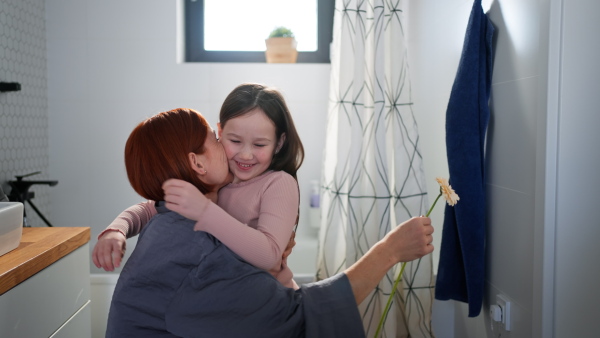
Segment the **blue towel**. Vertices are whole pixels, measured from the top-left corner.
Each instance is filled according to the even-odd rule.
[[[435,294],[437,300],[454,300],[469,303],[469,317],[475,317],[479,315],[482,306],[484,286],[485,214],[484,165],[484,148],[485,136],[489,118],[489,103],[492,72],[492,38],[494,30],[493,26],[483,11],[480,0],[476,0],[473,5],[465,37],[461,58],[451,93],[446,114],[446,142],[450,179],[450,183],[461,199],[454,207],[446,205]]]

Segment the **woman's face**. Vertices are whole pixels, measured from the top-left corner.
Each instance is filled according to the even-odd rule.
[[[227,158],[222,145],[217,139],[215,132],[212,129],[208,134],[204,145],[206,150],[203,154],[199,155],[206,171],[206,175],[202,179],[205,183],[215,186],[217,190],[232,181],[233,176],[229,170]]]

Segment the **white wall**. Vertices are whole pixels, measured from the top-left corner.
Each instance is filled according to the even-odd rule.
[[[600,122],[599,105],[600,71],[597,62],[600,56],[597,34],[600,3],[591,0],[572,2],[561,0],[496,0],[482,2],[495,27],[495,58],[487,152],[487,187],[488,196],[486,270],[486,292],[481,316],[467,319],[467,305],[455,302],[454,337],[589,337],[600,331],[600,324],[596,318],[600,294],[594,288],[600,272],[593,264],[600,255],[597,239],[600,235],[600,223],[590,211],[596,206],[596,188],[600,182],[595,172],[600,165],[599,134],[596,130]],[[411,50],[416,105],[423,106],[420,125],[427,176],[439,175],[430,171],[445,169],[445,158],[430,159],[432,154],[443,157],[443,117],[453,77],[447,74],[457,66],[460,55],[456,34],[463,35],[472,1],[448,1],[424,0],[411,2]],[[506,333],[497,323],[491,324],[487,310],[500,292],[512,301],[512,330]],[[427,128],[436,136],[425,135]]]
[[[488,199],[486,259],[486,278],[484,303],[480,316],[469,319],[467,304],[449,301],[454,304],[454,320],[447,325],[453,333],[435,332],[446,337],[497,337],[501,329],[497,324],[492,333],[487,309],[498,293],[507,294],[513,301],[514,321],[512,333],[514,337],[532,337],[533,279],[534,256],[532,248],[535,201],[537,112],[539,72],[536,61],[544,55],[539,53],[539,0],[495,1],[483,1],[483,7],[496,28],[494,42],[495,52],[490,121],[487,144],[486,187]],[[421,136],[424,140],[425,168],[427,176],[447,175],[445,144],[445,113],[450,92],[460,57],[466,28],[473,1],[456,0],[448,1],[425,0],[411,2],[411,35],[414,39],[409,47],[414,60],[411,64],[414,70],[415,103],[422,106]],[[439,209],[434,217],[434,224],[443,224],[443,209]],[[430,195],[434,195],[436,187],[430,184]],[[424,135],[426,125],[433,135]]]
[[[555,8],[562,5],[562,18],[553,22],[560,28],[561,42],[559,67],[554,74],[560,81],[558,99],[551,98],[552,102],[557,103],[557,152],[555,225],[556,229],[555,256],[555,337],[588,337],[597,335],[600,330],[598,315],[600,296],[597,286],[600,275],[600,269],[596,266],[600,253],[598,242],[600,235],[600,222],[594,212],[598,207],[598,188],[600,184],[598,173],[600,166],[600,134],[597,129],[600,124],[600,68],[597,63],[600,58],[600,46],[598,41],[600,2],[593,0],[577,1],[556,1]],[[562,23],[559,27],[557,21]]]
[[[316,231],[306,223],[311,179],[320,179],[321,154],[326,120],[330,64],[229,64],[207,63],[185,64],[176,62],[177,1],[156,1],[150,6],[147,1],[95,1],[65,0],[61,1],[47,1],[47,26],[50,162],[50,176],[60,181],[52,192],[52,221],[59,226],[90,226],[92,230],[91,248],[95,244],[98,233],[108,225],[121,210],[142,200],[130,187],[125,174],[122,155],[125,141],[133,127],[145,118],[158,112],[178,107],[192,107],[202,112],[215,128],[220,106],[226,95],[238,84],[249,81],[263,83],[277,87],[284,93],[293,115],[307,154],[305,161],[298,174],[302,200],[298,238],[316,239]],[[92,272],[98,272],[92,265]]]
[[[546,148],[536,140],[543,140],[544,130],[537,127],[545,122],[545,111],[540,109],[539,102],[545,101],[546,93],[540,93],[540,87],[545,87],[545,69],[539,66],[546,57],[545,51],[540,48],[540,41],[548,41],[548,32],[541,29],[541,18],[543,14],[540,2],[535,0],[520,1],[502,1],[494,3],[488,13],[497,30],[496,49],[491,103],[492,113],[487,143],[488,169],[487,187],[488,191],[487,277],[483,316],[479,322],[479,331],[487,332],[487,336],[534,337],[532,321],[536,305],[534,301],[534,269],[540,262],[533,251],[536,192],[536,175],[543,174],[543,167],[538,167],[538,155]],[[487,314],[490,305],[495,304],[496,295],[501,293],[508,297],[512,304],[510,333],[504,331],[501,325],[491,322]],[[464,332],[473,332],[468,329]]]

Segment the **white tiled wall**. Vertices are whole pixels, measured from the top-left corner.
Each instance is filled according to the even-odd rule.
[[[49,180],[49,148],[47,102],[47,83],[45,9],[44,2],[33,0],[16,1],[12,0],[0,0],[0,82],[16,82],[21,84],[21,91],[0,93],[0,185],[5,194],[9,194],[12,189],[7,182],[15,179],[15,175],[24,175],[38,171],[42,173],[26,178],[33,180]],[[52,214],[49,208],[51,187],[43,185],[35,185],[30,189],[35,195],[32,201],[45,217],[52,221]],[[27,203],[25,208],[30,226],[47,226]]]

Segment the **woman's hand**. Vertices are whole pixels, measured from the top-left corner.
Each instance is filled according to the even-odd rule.
[[[197,221],[197,220],[201,219],[203,212],[210,202],[211,201],[192,184],[186,181],[175,179],[170,179],[165,181],[162,187],[165,194],[166,207],[170,210],[176,212],[189,219]]]
[[[360,304],[382,279],[388,270],[398,263],[412,261],[430,253],[434,250],[432,243],[432,234],[434,230],[431,224],[431,219],[427,217],[414,217],[402,223],[392,230],[382,239],[378,242],[362,257],[354,264],[345,271],[351,285],[357,304]]]
[[[283,252],[282,257],[282,259],[284,262],[291,253],[293,248],[296,244],[295,239],[295,232],[292,232],[290,239],[286,248]]]
[[[106,271],[114,271],[114,269],[119,267],[126,250],[126,238],[124,234],[119,231],[107,231],[99,238],[93,250],[92,256],[93,262],[97,268],[102,268]]]
[[[384,247],[389,251],[389,255],[394,261],[393,263],[412,261],[430,253],[434,250],[432,243],[433,239],[432,235],[434,231],[430,217],[414,217],[404,222],[392,230],[380,241],[386,244]]]

